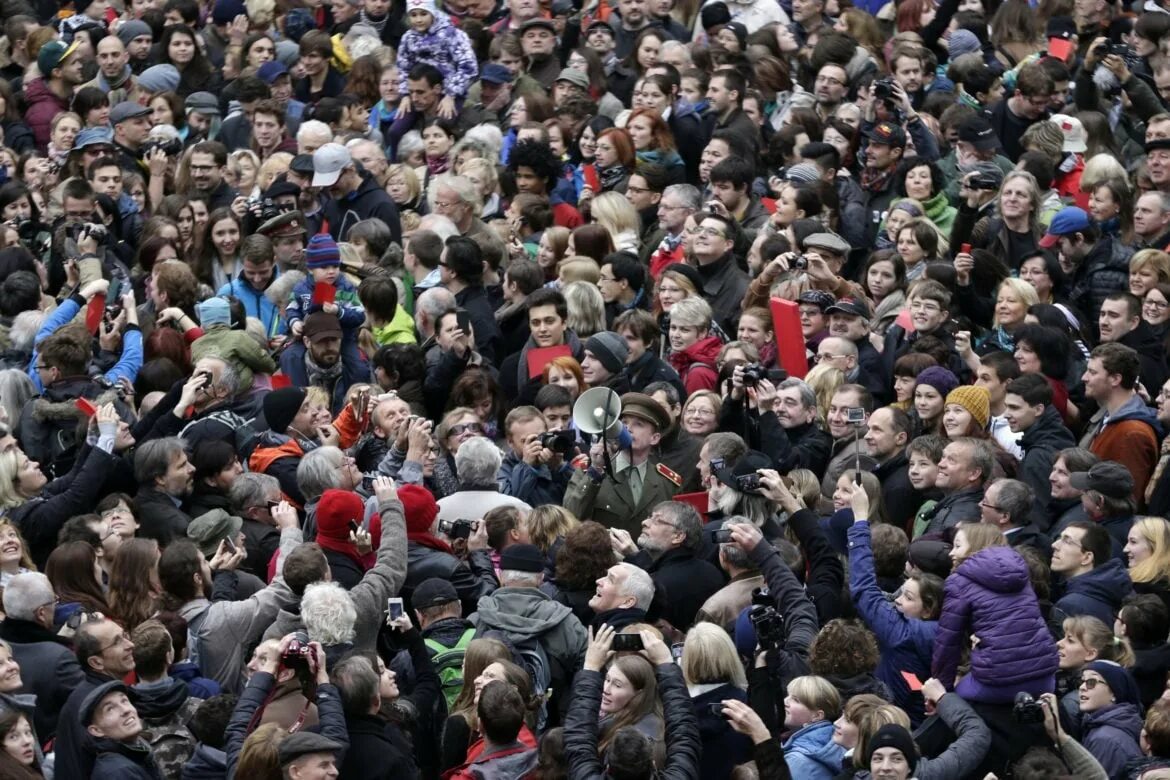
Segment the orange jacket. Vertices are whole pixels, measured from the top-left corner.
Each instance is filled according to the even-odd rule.
[[[1133,495],[1140,512],[1145,505],[1145,489],[1158,460],[1159,448],[1156,434],[1149,424],[1141,420],[1124,420],[1108,424],[1092,441],[1090,450],[1102,459],[1112,460],[1121,464],[1132,474],[1134,481]]]

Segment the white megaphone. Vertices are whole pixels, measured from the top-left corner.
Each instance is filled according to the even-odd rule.
[[[581,432],[593,435],[604,435],[608,438],[613,438],[619,435],[622,425],[620,418],[622,411],[620,396],[610,388],[600,387],[587,390],[579,396],[573,407],[573,419],[575,427]]]

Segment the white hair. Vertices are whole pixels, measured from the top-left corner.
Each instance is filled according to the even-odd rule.
[[[476,141],[486,144],[493,153],[490,159],[498,159],[502,148],[503,142],[502,133],[498,125],[488,123],[474,126],[465,133],[462,141]]]
[[[648,610],[655,593],[654,583],[650,575],[640,567],[627,563],[616,564],[626,573],[626,577],[621,587],[622,596],[634,597],[635,601],[635,609]]]
[[[9,331],[9,336],[14,349],[25,351],[30,351],[33,345],[35,337],[49,313],[37,310],[21,312],[14,319]]]
[[[533,572],[513,570],[501,570],[500,575],[501,584],[505,587],[524,587],[539,588],[543,582],[543,574],[538,572]]]
[[[318,120],[309,120],[301,123],[296,136],[297,143],[302,143],[309,139],[324,138],[323,143],[330,143],[333,139],[333,134],[331,128],[325,123]]]
[[[297,468],[296,475],[297,485],[307,502],[319,499],[326,490],[340,488],[340,471],[344,463],[344,454],[336,447],[324,446],[310,451],[303,456]]]
[[[443,215],[431,213],[422,217],[419,223],[418,230],[428,230],[434,233],[442,240],[445,245],[448,238],[460,235],[458,228],[451,219]]]
[[[467,204],[471,207],[473,216],[479,217],[482,210],[483,200],[477,186],[467,177],[449,174],[443,174],[433,179],[428,190],[428,201],[433,211],[438,197],[439,189],[447,190],[454,193],[460,201]]]
[[[301,600],[301,616],[306,630],[311,640],[318,641],[324,646],[338,645],[352,642],[355,636],[356,608],[350,594],[335,582],[317,582],[306,587]]]
[[[502,461],[502,455],[494,443],[485,437],[480,436],[468,440],[460,446],[455,458],[457,475],[461,483],[474,486],[495,485],[497,477]]]
[[[46,575],[36,572],[28,572],[15,575],[10,579],[3,592],[3,607],[6,615],[14,619],[35,622],[35,613],[39,608],[52,605],[55,600],[55,591]]]

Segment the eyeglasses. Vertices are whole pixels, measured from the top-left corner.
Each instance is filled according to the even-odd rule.
[[[1003,511],[1001,508],[995,505],[991,504],[984,500],[980,502],[980,506],[998,512],[1002,513]]]
[[[821,354],[814,355],[815,362],[823,362],[830,361],[846,357],[846,355],[836,355],[829,353],[825,353]]]
[[[1170,303],[1163,301],[1156,301],[1147,298],[1144,302],[1143,305],[1147,306],[1153,309],[1161,311],[1170,308]]]
[[[715,418],[716,414],[713,410],[697,407],[693,407],[686,410],[685,415],[689,417]]]
[[[1105,680],[1093,677],[1095,678],[1083,678],[1080,683],[1079,687],[1089,691],[1095,689],[1098,685],[1105,684]]]
[[[1062,535],[1055,540],[1054,543],[1058,543],[1063,546],[1073,546],[1083,549],[1083,545],[1078,541],[1071,538],[1066,535]]]
[[[87,623],[102,619],[103,615],[99,612],[83,611],[78,611],[67,620],[65,624],[70,630],[75,631],[80,627],[83,622]]]
[[[708,227],[697,227],[689,232],[693,235],[700,235],[713,238],[715,237],[722,238],[726,237],[724,233],[716,228]]]
[[[435,207],[444,209],[448,209],[457,207],[462,205],[462,201],[446,202],[436,200],[434,203]]]
[[[820,84],[826,84],[838,86],[845,86],[845,82],[841,81],[841,80],[830,76],[818,75],[815,80],[815,83]]]
[[[120,632],[116,638],[109,644],[99,648],[97,654],[99,655],[110,649],[117,647],[122,647],[131,643],[128,635],[124,632]]]
[[[457,436],[467,432],[482,433],[483,429],[481,424],[477,422],[473,422],[455,425],[451,429],[449,434]]]
[[[648,188],[638,187],[627,184],[627,193],[640,194],[646,194],[654,191]]]

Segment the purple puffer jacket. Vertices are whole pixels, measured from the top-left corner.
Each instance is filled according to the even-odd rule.
[[[948,690],[952,689],[962,649],[970,643],[972,634],[979,639],[971,655],[971,672],[975,680],[986,685],[1005,686],[1046,677],[1055,673],[1059,662],[1055,643],[1046,626],[1030,582],[1027,564],[1021,556],[1008,546],[985,548],[964,561],[946,580],[943,611],[939,621],[932,659],[932,673]]]

